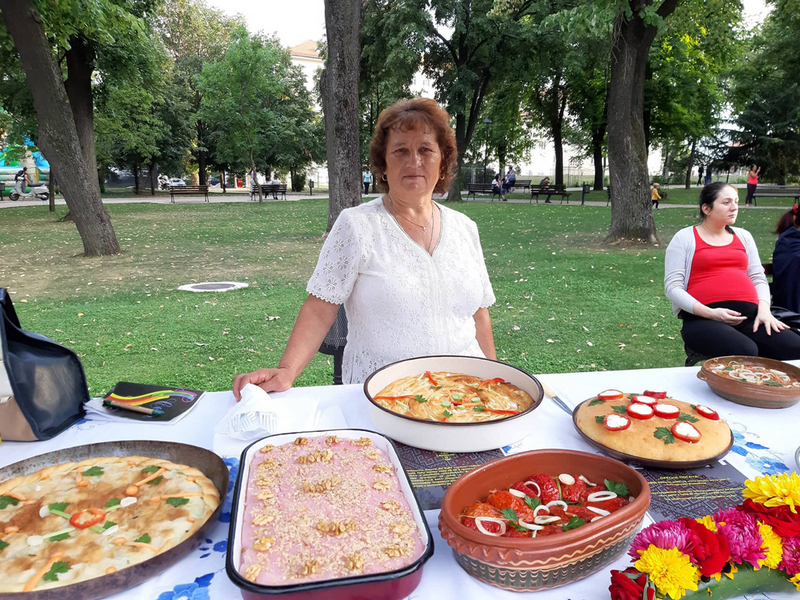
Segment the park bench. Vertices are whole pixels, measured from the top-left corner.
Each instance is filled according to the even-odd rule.
[[[535,198],[538,204],[538,199],[539,195],[556,196],[561,196],[562,205],[565,198],[569,203],[569,197],[571,193],[566,190],[566,186],[562,185],[549,185],[545,186],[539,185],[529,187],[531,190],[531,199],[529,203]]]
[[[757,205],[756,199],[759,197],[793,197],[796,203],[800,200],[800,186],[783,186],[777,185],[775,186],[758,186],[753,196],[753,202],[754,206]]]
[[[491,183],[467,183],[467,192],[468,190],[467,200],[471,194],[475,200],[476,198],[476,194],[491,194],[491,200],[493,201],[495,195],[498,195],[496,191],[493,190]]]
[[[277,194],[281,194],[283,199],[286,200],[287,184],[260,184],[262,196],[266,197],[271,195],[277,200]],[[250,191],[250,200],[255,201],[258,197],[258,185],[253,184]]]
[[[531,181],[533,180],[527,179],[516,179],[512,189],[515,190],[519,188],[523,190],[531,190]]]
[[[190,195],[195,196],[200,195],[204,195],[205,199],[205,202],[209,202],[208,189],[208,185],[186,186],[174,186],[170,185],[170,193],[171,203],[175,203],[175,195]]]

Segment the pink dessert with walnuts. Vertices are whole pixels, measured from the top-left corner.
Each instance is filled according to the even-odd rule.
[[[390,458],[367,437],[352,440],[332,436],[298,437],[292,442],[279,446],[266,445],[257,452],[249,466],[242,526],[242,552],[239,571],[247,579],[260,585],[276,586],[394,571],[412,563],[423,554],[424,544]]]

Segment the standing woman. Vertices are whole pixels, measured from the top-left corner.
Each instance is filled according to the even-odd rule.
[[[749,172],[747,186],[746,205],[748,206],[752,205],[753,197],[757,187],[759,174],[760,174],[761,167],[754,164]]]
[[[773,280],[772,287],[774,304],[800,314],[800,206],[796,204],[783,215],[779,221],[775,232],[779,237],[776,243],[773,255]]]
[[[675,315],[683,319],[682,336],[686,344],[696,352],[709,357],[732,355],[762,356],[783,360],[800,359],[800,337],[771,314],[769,288],[752,235],[744,229],[732,227],[738,214],[738,191],[721,181],[704,186],[700,194],[701,224],[680,230],[669,243],[665,259],[665,293],[672,302]]]
[[[347,344],[344,351],[342,381],[346,384],[363,382],[373,371],[394,361],[419,356],[451,354],[496,358],[489,308],[495,301],[475,223],[461,213],[433,202],[431,194],[447,192],[457,161],[457,146],[448,113],[432,99],[416,98],[399,102],[380,113],[370,148],[370,161],[382,195],[371,201],[341,212],[325,242],[315,270],[307,286],[309,295],[301,308],[278,368],[263,368],[234,378],[233,393],[239,399],[242,387],[251,382],[269,392],[287,390],[317,352],[342,303],[345,307],[348,321]]]

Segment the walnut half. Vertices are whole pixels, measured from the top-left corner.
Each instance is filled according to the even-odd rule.
[[[359,571],[363,569],[364,565],[364,558],[358,553],[356,552],[346,557],[346,569],[352,571]]]
[[[257,551],[265,551],[272,547],[275,543],[275,539],[271,537],[262,537],[254,543],[253,548]]]
[[[261,571],[261,566],[258,564],[254,564],[247,567],[245,571],[245,578],[251,581],[255,582],[257,578]]]

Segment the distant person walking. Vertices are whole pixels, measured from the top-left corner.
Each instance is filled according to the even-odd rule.
[[[652,191],[651,196],[652,205],[654,209],[659,209],[659,202],[662,198],[659,193],[659,189],[660,185],[659,183],[653,183],[653,187]]]
[[[747,206],[751,206],[753,202],[753,198],[757,187],[761,167],[754,164],[749,172],[749,175],[747,185],[747,192],[745,204]]]
[[[703,174],[704,170],[702,165],[701,163],[698,167],[698,178],[697,185],[700,186],[703,184]]]
[[[372,178],[371,173],[368,167],[365,167],[363,176],[364,194],[365,195],[369,194],[369,188]]]
[[[704,183],[704,185],[709,185],[712,181],[712,166],[710,162],[706,167]]]

